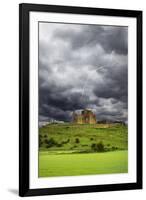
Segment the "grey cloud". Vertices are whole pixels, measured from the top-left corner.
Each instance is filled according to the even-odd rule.
[[[70,31],[69,27],[68,30],[57,31],[53,34],[55,34],[55,37],[60,38],[65,40],[69,40],[70,43],[73,49],[76,49],[81,48],[87,46],[93,46],[96,44],[94,43],[99,43],[104,49],[105,51],[109,52],[114,51],[119,54],[127,54],[128,49],[127,48],[127,42],[128,36],[127,27],[116,27],[106,26],[88,25],[82,25],[80,29],[80,31]],[[71,26],[75,26],[77,25],[73,25]]]
[[[39,31],[39,120],[54,119],[67,121],[71,121],[71,115],[74,110],[78,110],[86,108],[92,108],[97,116],[97,119],[115,119],[127,121],[127,100],[128,96],[127,87],[128,83],[127,56],[127,46],[128,29],[125,27],[97,26],[89,25],[79,25],[47,23],[41,23]],[[103,69],[97,70],[99,66],[103,66]]]

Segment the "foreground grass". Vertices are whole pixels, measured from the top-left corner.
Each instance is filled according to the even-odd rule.
[[[64,176],[85,175],[105,174],[120,173],[127,173],[128,171],[128,153],[125,149],[125,151],[117,151],[102,153],[86,153],[66,154],[52,154],[52,155],[48,152],[47,151],[43,151],[39,152],[39,177],[43,177]]]

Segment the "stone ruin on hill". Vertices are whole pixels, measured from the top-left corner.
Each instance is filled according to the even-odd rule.
[[[82,113],[78,114],[75,112],[73,114],[73,123],[80,124],[96,124],[96,120],[97,122],[95,114],[90,110],[86,109],[82,111],[80,112]]]

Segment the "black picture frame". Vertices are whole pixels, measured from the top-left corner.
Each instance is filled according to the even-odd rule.
[[[96,192],[107,191],[125,190],[138,189],[142,189],[142,11],[131,10],[109,9],[98,8],[76,7],[65,6],[51,5],[27,4],[20,4],[19,7],[19,133],[20,131],[19,138],[19,194],[20,196],[51,195],[59,194],[80,193]],[[29,75],[29,12],[33,11],[44,12],[66,13],[94,15],[98,15],[122,17],[136,18],[137,24],[137,73],[137,111],[137,181],[133,183],[125,183],[102,185],[78,186],[68,187],[64,187],[36,189],[30,189],[29,184],[29,174],[30,176],[29,167],[29,128],[30,124],[29,119],[29,109],[30,105],[29,100],[29,82],[30,84]]]

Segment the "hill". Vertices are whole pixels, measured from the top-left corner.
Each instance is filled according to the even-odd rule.
[[[119,124],[97,124],[91,125],[86,124],[82,125],[67,123],[63,124],[49,124],[43,127],[39,128],[39,147],[40,151],[47,151],[54,154],[55,153],[71,153],[84,152],[82,153],[89,152],[102,152],[120,150],[127,150],[128,148],[128,141],[127,126]]]

